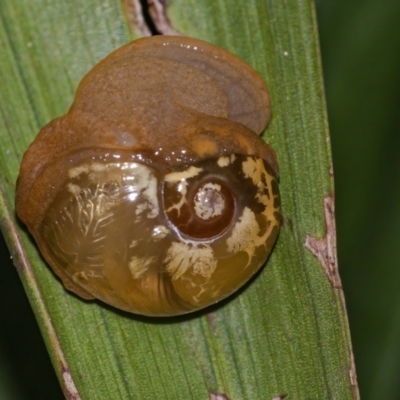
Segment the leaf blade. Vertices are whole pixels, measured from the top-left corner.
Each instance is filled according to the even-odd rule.
[[[159,321],[127,315],[98,304],[84,302],[65,292],[42,262],[28,236],[22,232],[22,240],[33,266],[33,276],[21,275],[45,337],[61,381],[63,370],[54,351],[54,339],[46,323],[54,321],[56,331],[54,335],[66,357],[68,368],[82,398],[164,398],[168,399],[207,398],[214,392],[225,393],[232,398],[270,398],[287,393],[294,398],[358,398],[352,390],[348,369],[351,363],[348,330],[339,292],[331,287],[322,268],[303,245],[307,232],[319,237],[324,236],[323,198],[333,191],[329,168],[331,164],[313,7],[310,1],[255,1],[243,3],[232,10],[224,1],[195,3],[175,0],[170,7],[169,15],[173,25],[188,34],[206,39],[230,49],[257,68],[268,83],[272,96],[274,119],[265,136],[277,150],[281,166],[281,189],[285,223],[275,250],[265,269],[237,295],[205,314]],[[25,14],[33,7],[25,2],[22,8],[6,3],[11,9],[8,15],[21,24],[28,19],[28,26],[39,20],[44,24],[43,34],[31,39],[35,50],[24,60],[24,40],[32,34],[28,28],[15,43],[19,57],[12,69],[20,72],[15,76],[33,83],[31,87],[21,85],[18,97],[25,98],[24,110],[32,117],[23,123],[27,133],[22,142],[17,144],[12,167],[5,173],[11,183],[17,176],[16,164],[22,152],[41,124],[66,111],[79,78],[96,61],[112,49],[127,40],[127,30],[122,28],[124,17],[118,3],[109,1],[112,17],[102,10],[91,22],[91,13],[96,14],[97,1],[91,1],[81,15],[76,13],[77,4],[53,6],[54,19],[48,20],[43,14],[47,2],[37,0],[37,8],[43,13],[31,19]],[[6,185],[5,207],[11,207],[14,192],[11,184]],[[117,37],[106,38],[113,23],[120,27]],[[6,149],[11,136],[2,135],[1,150]],[[1,96],[15,98],[16,94],[11,91]],[[38,285],[39,294],[31,292],[33,284]],[[10,119],[18,126],[18,113]],[[47,315],[40,312],[41,305],[46,305]],[[82,18],[93,31],[83,28]],[[45,64],[55,54],[54,64]],[[72,65],[71,70],[65,71],[64,65]],[[44,304],[36,304],[41,295]],[[62,98],[59,104],[53,98]],[[15,222],[9,214],[8,221]]]

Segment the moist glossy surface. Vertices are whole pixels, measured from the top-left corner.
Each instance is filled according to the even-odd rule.
[[[276,181],[266,163],[258,158],[238,155],[214,159],[208,159],[189,166],[185,165],[166,174],[153,165],[134,162],[105,163],[101,160],[81,160],[79,165],[70,167],[62,189],[49,209],[41,229],[41,233],[53,260],[77,283],[94,296],[122,309],[152,315],[166,315],[186,312],[204,307],[229,295],[250,278],[262,264],[269,253],[277,235],[279,223],[279,197]]]
[[[278,184],[279,170],[274,150],[258,136],[270,121],[270,107],[268,91],[257,72],[231,53],[203,41],[185,37],[155,36],[134,41],[112,53],[99,63],[82,79],[69,112],[44,126],[24,155],[17,184],[16,211],[36,241],[44,257],[67,289],[86,299],[96,298],[129,312],[157,316],[181,314],[203,308],[228,296],[250,279],[265,262],[277,236],[280,223]]]

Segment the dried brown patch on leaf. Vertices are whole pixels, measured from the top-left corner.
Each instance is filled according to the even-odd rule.
[[[224,394],[220,393],[210,393],[209,400],[230,400],[228,396]]]
[[[359,394],[357,378],[354,356],[353,351],[354,350],[350,349],[350,365],[349,372],[350,380],[353,396],[354,400],[359,398]]]
[[[320,262],[333,287],[336,288],[342,288],[340,277],[338,272],[338,268],[336,251],[337,247],[336,242],[336,230],[335,221],[334,200],[334,196],[327,196],[324,200],[324,208],[326,229],[326,233],[324,237],[318,239],[309,235],[306,235],[305,246]]]
[[[66,367],[62,366],[62,386],[65,397],[69,400],[80,400],[81,398],[78,392],[71,375],[70,370]]]
[[[324,237],[320,239],[317,239],[309,235],[306,236],[305,245],[320,262],[330,282],[334,288],[339,289],[339,295],[343,309],[346,310],[345,301],[338,269],[336,252],[337,248],[336,243],[336,230],[335,221],[334,198],[331,194],[324,199],[324,208],[326,228],[326,232]],[[351,388],[355,399],[359,398],[357,379],[353,351],[350,343],[350,359],[349,372]]]
[[[138,30],[142,36],[151,36],[151,32],[144,18],[143,11],[140,0],[123,0],[123,6],[127,20],[129,25],[132,30]]]
[[[149,9],[149,13],[152,20],[155,26],[160,33],[164,35],[182,35],[182,33],[172,27],[171,23],[167,15],[166,8],[167,10],[166,0],[147,0]]]
[[[332,178],[334,174],[333,168],[333,164],[331,163],[329,167],[329,174]]]

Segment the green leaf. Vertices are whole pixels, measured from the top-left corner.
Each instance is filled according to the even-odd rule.
[[[0,153],[1,171],[0,224],[48,347],[55,369],[67,398],[106,399],[114,398],[147,399],[208,399],[215,393],[225,394],[230,399],[271,399],[288,394],[288,399],[358,399],[349,335],[340,282],[335,269],[334,222],[331,214],[325,222],[324,204],[330,205],[333,194],[330,151],[314,10],[312,1],[250,0],[242,2],[178,0],[172,2],[167,13],[173,27],[187,35],[202,38],[232,51],[258,70],[270,87],[273,109],[273,121],[264,136],[277,152],[281,170],[280,184],[284,222],[275,250],[261,273],[239,293],[215,307],[186,317],[163,319],[152,319],[123,313],[96,302],[85,302],[66,292],[41,258],[33,241],[15,218],[14,209],[15,182],[22,154],[43,124],[67,111],[79,80],[94,64],[111,51],[139,34],[134,28],[131,35],[122,6],[117,0],[87,1],[51,2],[44,0],[3,0],[0,6]],[[331,247],[330,270],[325,271],[321,264],[325,259],[315,257],[305,245],[306,237],[313,246],[323,245],[327,226]]]

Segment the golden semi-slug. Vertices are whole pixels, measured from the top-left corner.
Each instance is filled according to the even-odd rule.
[[[280,223],[280,201],[277,182],[278,167],[274,150],[258,136],[265,129],[270,117],[270,104],[267,89],[257,73],[233,54],[200,40],[183,37],[154,36],[137,40],[118,49],[96,65],[81,81],[69,112],[44,126],[24,155],[17,184],[16,208],[19,217],[27,226],[46,260],[68,289],[86,299],[96,298],[118,308],[134,313],[152,316],[178,315],[200,309],[224,299],[248,281],[265,262],[277,237]]]

